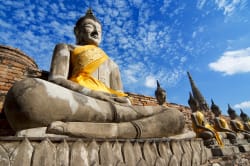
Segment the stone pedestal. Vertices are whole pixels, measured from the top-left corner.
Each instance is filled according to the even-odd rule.
[[[1,157],[0,165],[9,165],[18,166],[22,165],[45,166],[53,166],[62,165],[66,166],[93,165],[127,165],[131,166],[142,165],[148,165],[152,166],[157,165],[188,165],[201,165],[206,163],[210,159],[206,152],[208,150],[201,143],[200,139],[175,140],[165,139],[131,139],[127,140],[123,139],[113,140],[67,138],[56,137],[46,138],[38,138],[0,137],[0,159]]]

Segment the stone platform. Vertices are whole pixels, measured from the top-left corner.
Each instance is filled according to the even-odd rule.
[[[60,166],[99,165],[116,165],[123,166],[121,165],[136,166],[153,166],[170,165],[176,166],[180,165],[184,166],[197,165],[205,165],[212,156],[211,151],[204,146],[202,140],[200,139],[173,140],[165,138],[157,139],[119,139],[115,140],[91,139],[65,138],[38,138],[0,137],[0,165],[3,166],[30,166],[28,165],[37,166]]]

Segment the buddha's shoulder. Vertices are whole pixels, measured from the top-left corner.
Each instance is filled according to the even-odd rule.
[[[111,67],[114,68],[118,68],[118,64],[114,62],[111,58],[107,58],[109,59],[105,62]]]
[[[64,47],[70,50],[72,50],[76,48],[77,46],[78,45],[74,45],[65,43],[57,43],[55,47],[59,47],[63,48]]]

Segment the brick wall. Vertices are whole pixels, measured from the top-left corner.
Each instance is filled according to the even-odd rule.
[[[2,111],[3,104],[4,102],[5,96],[12,85],[17,81],[18,81],[31,74],[39,74],[39,72],[34,72],[39,70],[38,69],[37,65],[34,61],[34,60],[29,57],[19,50],[11,47],[0,45],[0,111]]]
[[[4,114],[3,112],[2,114],[5,97],[8,91],[15,82],[29,76],[41,76],[42,72],[40,71],[39,70],[37,65],[34,61],[34,60],[29,57],[19,50],[18,49],[7,46],[0,45],[0,136],[8,135],[12,135],[15,133],[14,132],[10,127],[4,115]]]
[[[130,100],[133,105],[146,106],[154,106],[158,105],[157,101],[155,97],[142,95],[128,92],[126,92],[128,95]],[[192,130],[191,115],[191,111],[189,107],[173,103],[170,103],[166,102],[162,105],[164,106],[178,109],[180,111],[184,114],[185,122],[186,122],[185,127],[188,129]]]

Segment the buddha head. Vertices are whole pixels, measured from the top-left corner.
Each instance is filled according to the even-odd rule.
[[[241,113],[240,114],[241,119],[245,122],[249,121],[247,120],[249,119],[247,114],[242,111],[244,110],[240,109]]]
[[[219,107],[215,104],[213,100],[211,100],[212,104],[211,105],[211,109],[215,116],[218,117],[221,113],[221,111]]]
[[[85,15],[86,16],[81,17],[76,23],[75,27],[74,28],[74,32],[76,39],[76,44],[81,45],[94,45],[98,46],[100,44],[101,40],[102,32],[102,28],[100,23],[94,15],[91,9],[88,9],[88,10]]]
[[[233,119],[233,120],[237,118],[237,115],[235,110],[233,109],[232,108],[228,103],[228,110],[227,111],[231,119]]]
[[[197,100],[195,99],[191,93],[192,92],[189,92],[189,96],[188,103],[193,113],[194,112],[195,112],[199,110],[199,104]]]

